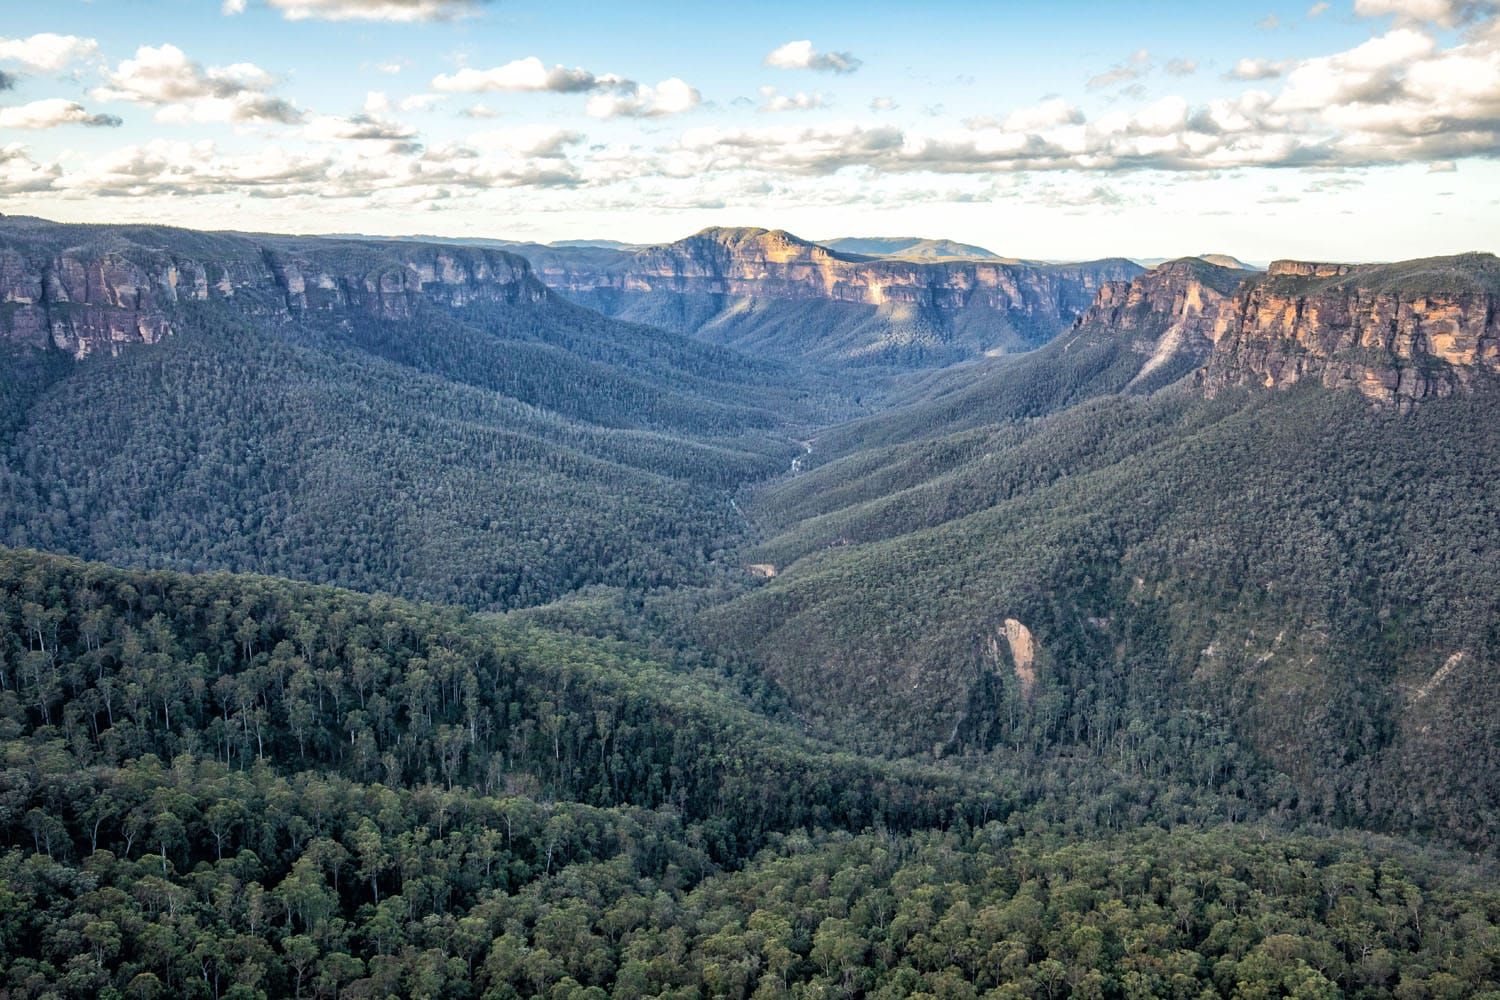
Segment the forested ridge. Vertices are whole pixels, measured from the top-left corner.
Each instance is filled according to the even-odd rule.
[[[775,581],[701,614],[700,636],[754,653],[821,729],[864,748],[935,752],[1118,757],[1149,746],[1150,767],[1191,775],[1194,761],[1245,773],[1250,799],[1343,823],[1446,832],[1476,845],[1490,845],[1500,801],[1496,780],[1500,736],[1487,709],[1495,697],[1500,456],[1488,420],[1495,396],[1478,394],[1435,403],[1410,416],[1371,413],[1356,397],[1308,390],[1205,401],[1189,393],[1103,398],[1044,419],[862,451],[774,485],[753,506],[770,538],[748,555],[779,567]],[[1034,683],[1024,685],[1002,635],[1006,618],[1025,624],[1035,646]]]
[[[200,570],[249,569],[480,607],[510,607],[547,601],[590,582],[647,587],[704,580],[711,559],[742,527],[730,500],[739,484],[783,469],[797,447],[789,439],[789,419],[814,411],[806,390],[773,369],[663,334],[614,323],[560,302],[554,308],[431,310],[408,322],[366,320],[353,327],[319,319],[268,329],[219,305],[184,306],[180,332],[152,348],[45,370],[52,380],[1,426],[6,460],[0,471],[0,537],[7,542],[131,564]]]
[[[1480,873],[1454,861],[1421,861],[1400,844],[1312,841],[1272,831],[1061,836],[1063,830],[1097,828],[1078,814],[1080,789],[1064,780],[1048,804],[999,779],[825,751],[739,709],[709,675],[684,675],[629,658],[628,648],[473,620],[457,611],[260,577],[130,572],[36,553],[0,553],[0,725],[3,735],[0,973],[14,995],[339,996],[795,995],[808,988],[858,995],[1131,995],[1462,996],[1497,986],[1500,900]]]
[[[592,312],[545,290],[503,255],[463,264],[512,267],[509,290],[424,295],[415,276],[442,249],[119,227],[60,233],[37,221],[42,256],[127,244],[119,259],[144,265],[253,245],[234,295],[55,304],[94,356],[5,342],[0,357],[0,998],[1027,997],[1500,997],[1500,896],[1494,889],[1500,802],[1500,447],[1489,380],[1403,413],[1316,386],[1205,395],[1186,354],[1147,374],[1157,316],[1131,335],[1083,323],[1038,352],[915,374],[782,364]],[[734,315],[756,345],[863,335],[840,311],[783,303]],[[161,341],[110,347],[108,309],[166,324]],[[654,320],[704,303],[645,298],[636,305]],[[1424,272],[1396,268],[1403,290]]]

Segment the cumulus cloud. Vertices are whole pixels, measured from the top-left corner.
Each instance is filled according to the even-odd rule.
[[[1196,72],[1198,68],[1198,61],[1188,58],[1173,58],[1168,61],[1165,68],[1169,75],[1180,77],[1190,75]]]
[[[457,188],[476,191],[515,187],[571,187],[582,183],[581,173],[564,152],[582,138],[577,133],[545,129],[486,134],[429,150],[398,143],[376,144],[373,149],[327,146],[308,153],[272,144],[249,154],[224,152],[212,141],[155,141],[117,149],[63,175],[57,168],[40,168],[19,148],[0,150],[0,192],[31,184],[30,190],[56,190],[73,197],[211,196],[231,193],[266,198],[383,198],[411,204],[441,198]]]
[[[33,70],[41,72],[57,72],[73,62],[94,57],[98,52],[98,45],[95,39],[49,33],[40,33],[24,38],[10,38],[0,37],[0,60],[17,62]]]
[[[105,73],[105,84],[92,92],[96,99],[137,103],[157,107],[156,119],[165,122],[297,123],[303,119],[303,113],[286,100],[267,93],[276,81],[270,74],[253,64],[240,63],[222,67],[202,67],[174,45],[166,44],[159,47],[141,46],[132,59],[123,60],[114,70]]]
[[[19,142],[0,146],[0,195],[24,194],[45,191],[53,188],[62,175],[61,168],[55,164],[44,166],[33,160],[27,147]]]
[[[763,58],[764,65],[775,68],[794,70],[809,70],[839,74],[853,73],[861,67],[863,61],[846,51],[817,51],[811,41],[806,39],[788,42],[774,49]]]
[[[621,78],[610,75],[597,76],[590,71],[577,67],[570,69],[561,65],[548,67],[534,56],[520,59],[490,69],[463,68],[452,74],[440,74],[430,83],[434,90],[450,93],[475,93],[501,91],[525,92],[580,93],[593,91],[622,83]]]
[[[878,112],[893,110],[899,106],[893,98],[886,96],[872,98],[869,105],[871,111]]]
[[[1495,11],[1495,3],[1491,0],[1355,0],[1355,13],[1361,16],[1376,17],[1393,15],[1401,22],[1420,24],[1431,23],[1446,27],[1452,27],[1472,20]]]
[[[412,139],[416,133],[410,126],[369,113],[362,113],[347,117],[327,116],[314,116],[304,127],[303,134],[311,140],[324,142],[349,141],[375,141],[405,143]]]
[[[1005,117],[1000,127],[1005,131],[1030,133],[1065,126],[1076,125],[1085,121],[1082,112],[1063,98],[1058,97],[1046,100],[1034,106],[1015,110]]]
[[[792,94],[780,94],[775,87],[767,86],[759,88],[763,101],[756,110],[765,113],[770,113],[819,109],[827,106],[827,100],[824,94],[818,93],[797,92]]]
[[[540,125],[524,125],[509,128],[488,130],[471,135],[467,140],[470,145],[478,149],[499,150],[522,156],[545,158],[562,158],[568,149],[584,141],[585,136],[576,130]]]
[[[1104,89],[1137,80],[1149,73],[1153,66],[1149,51],[1145,49],[1139,49],[1126,60],[1116,64],[1109,69],[1090,78],[1086,83],[1086,87],[1091,90]]]
[[[92,113],[76,102],[58,98],[52,98],[35,101],[21,106],[0,107],[0,128],[39,130],[74,124],[92,127],[117,127],[122,123],[120,118],[113,115]]]
[[[1283,75],[1292,64],[1290,61],[1276,61],[1260,58],[1240,58],[1227,74],[1225,78],[1244,81],[1258,81],[1277,78]]]
[[[585,109],[590,116],[598,118],[631,117],[636,118],[653,118],[678,114],[692,109],[701,103],[701,93],[679,78],[669,78],[652,87],[625,81],[618,85],[614,93],[602,93],[590,98]]]
[[[1325,0],[1321,0],[1311,5],[1306,12],[1306,17],[1310,19],[1318,18],[1329,10],[1331,5]]]
[[[287,20],[306,20],[347,21],[356,20],[407,23],[448,20],[474,15],[489,0],[265,0],[269,6],[280,11]],[[236,13],[244,9],[244,0],[226,0],[225,13]],[[232,3],[236,10],[229,10]]]

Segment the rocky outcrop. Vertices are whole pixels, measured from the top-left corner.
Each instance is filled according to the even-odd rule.
[[[203,233],[159,227],[72,226],[8,216],[0,221],[0,340],[27,346],[63,350],[76,357],[117,352],[127,344],[154,343],[171,334],[185,303],[216,301],[261,316],[346,313],[388,319],[410,318],[423,300],[457,307],[473,301],[538,301],[548,294],[520,257],[490,248],[399,242],[379,242]]]
[[[1262,275],[1216,266],[1198,258],[1167,262],[1129,282],[1107,282],[1071,334],[1078,342],[1115,338],[1148,358],[1132,381],[1132,386],[1159,372],[1198,368],[1203,390],[1212,395],[1234,386],[1281,388],[1304,382],[1356,390],[1377,404],[1406,409],[1432,397],[1463,390],[1480,378],[1500,373],[1500,260],[1487,253],[1378,265],[1277,261]]]
[[[1279,388],[1310,381],[1332,388],[1352,388],[1378,404],[1407,409],[1429,398],[1464,390],[1478,379],[1500,373],[1500,258],[1478,253],[1381,265],[1362,265],[1277,261],[1264,276],[1248,281],[1212,326],[1213,349],[1202,379],[1210,395],[1228,387],[1246,385]]]
[[[649,319],[688,333],[704,333],[732,343],[749,321],[765,324],[765,302],[831,304],[844,328],[837,337],[818,337],[815,331],[788,345],[775,344],[778,352],[843,359],[876,358],[915,349],[931,360],[957,360],[983,352],[997,353],[1036,346],[1067,327],[1108,280],[1127,280],[1140,272],[1139,266],[1122,259],[1051,265],[980,259],[929,260],[876,258],[833,250],[778,230],[711,228],[672,244],[604,255],[596,247],[582,253],[555,247],[520,248],[547,286],[584,304],[623,318]]]
[[[1213,332],[1222,308],[1245,280],[1247,272],[1241,269],[1217,265],[1199,257],[1164,262],[1129,282],[1112,281],[1105,284],[1090,307],[1076,322],[1071,338],[1074,344],[1124,342],[1141,360],[1125,388],[1155,388],[1204,365],[1213,349]]]

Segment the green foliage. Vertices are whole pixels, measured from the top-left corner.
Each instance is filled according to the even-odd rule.
[[[1430,403],[1413,415],[1375,414],[1353,396],[1304,391],[1207,401],[1173,393],[1140,400],[1111,396],[1038,421],[956,433],[851,455],[773,486],[748,507],[771,536],[744,558],[778,565],[777,579],[700,617],[701,634],[724,648],[747,652],[788,691],[794,708],[859,749],[1072,759],[1080,754],[1186,786],[1237,791],[1255,805],[1347,823],[1439,831],[1477,845],[1490,845],[1500,813],[1500,734],[1493,717],[1500,652],[1500,440],[1489,430],[1494,398],[1487,392]],[[1007,617],[1027,625],[1038,649],[1034,690],[1021,685],[1001,629]]]
[[[313,323],[273,332],[217,306],[186,310],[178,334],[151,348],[84,362],[14,407],[0,475],[0,540],[122,563],[190,569],[249,569],[480,607],[537,604],[592,582],[645,587],[700,581],[713,571],[708,558],[741,528],[727,495],[742,482],[783,469],[796,449],[781,430],[802,405],[786,373],[661,333],[617,324],[551,300],[542,306],[423,311],[413,322]],[[38,380],[12,369],[29,386]]]

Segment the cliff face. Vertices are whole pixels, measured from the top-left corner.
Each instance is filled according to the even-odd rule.
[[[1214,347],[1203,377],[1209,394],[1230,386],[1251,385],[1279,388],[1309,379],[1333,388],[1351,387],[1379,404],[1406,409],[1428,398],[1467,389],[1478,376],[1500,373],[1500,260],[1489,254],[1470,254],[1385,265],[1352,265],[1278,261],[1263,278],[1248,282],[1213,326]]]
[[[1110,281],[1101,289],[1090,307],[1075,324],[1074,340],[1124,339],[1144,360],[1126,388],[1150,384],[1154,378],[1177,377],[1207,361],[1213,347],[1213,332],[1222,309],[1247,276],[1244,270],[1218,265],[1201,258],[1186,258],[1161,264],[1128,282]]]
[[[1283,388],[1309,379],[1330,388],[1352,388],[1378,404],[1406,409],[1427,398],[1463,390],[1486,373],[1500,373],[1500,259],[1486,253],[1370,266],[1278,260],[1265,274],[1250,275],[1193,258],[1163,264],[1130,282],[1109,282],[1075,326],[1075,336],[1126,338],[1134,349],[1151,355],[1136,380],[1170,363],[1201,365],[1200,380],[1208,395],[1233,386]]]
[[[780,231],[712,228],[671,244],[612,254],[570,252],[567,248],[523,248],[541,280],[554,290],[612,315],[652,319],[686,332],[715,334],[744,324],[736,318],[754,314],[763,321],[767,302],[815,302],[853,309],[869,323],[857,333],[845,330],[831,352],[811,334],[800,343],[800,353],[851,359],[915,346],[952,360],[978,353],[1036,346],[1067,326],[1107,280],[1132,278],[1141,268],[1126,260],[1109,260],[1067,265],[1039,265],[983,259],[930,261],[877,258],[839,252]],[[732,332],[722,339],[737,342]]]
[[[79,357],[99,352],[115,353],[130,343],[154,343],[173,333],[175,316],[181,304],[217,300],[257,315],[288,318],[301,313],[354,314],[390,319],[409,318],[421,299],[454,306],[473,301],[540,301],[547,293],[521,258],[493,249],[397,242],[387,243],[209,234],[155,227],[66,226],[26,219],[0,219],[0,340],[36,348],[55,348]]]

